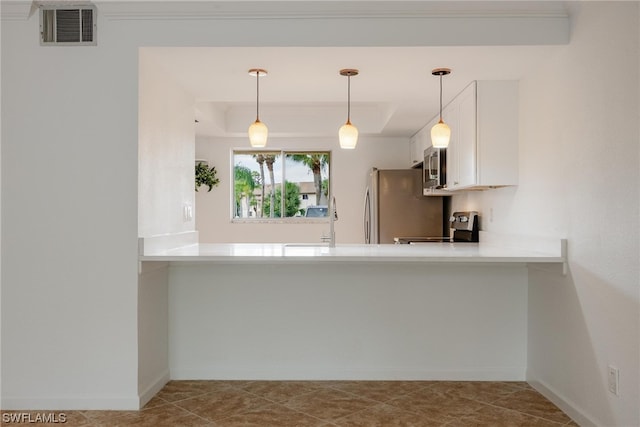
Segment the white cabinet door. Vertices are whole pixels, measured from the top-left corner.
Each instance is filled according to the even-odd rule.
[[[477,81],[470,84],[446,106],[443,112],[443,119],[451,127],[451,138],[447,154],[447,190],[480,189],[513,185],[517,185],[518,145],[518,81]]]
[[[477,132],[478,138],[477,145],[478,185],[484,187],[491,187],[510,186],[518,184],[519,144],[518,81],[477,81]]]
[[[430,133],[431,126],[432,125],[428,124],[422,128],[418,134],[419,136],[419,140],[420,150],[422,154],[423,158],[424,156],[424,150],[431,146],[431,142]]]
[[[457,99],[455,110],[457,114],[457,130],[458,176],[457,186],[462,188],[477,184],[477,155],[476,120],[476,85],[472,84],[467,87]]]
[[[410,167],[417,167],[417,165],[422,163],[424,159],[424,151],[431,146],[431,140],[430,133],[431,127],[437,122],[435,121],[426,125],[421,129],[417,133],[411,137],[410,142]]]
[[[475,184],[476,171],[475,130],[475,120],[469,123],[470,115],[475,115],[475,85],[473,83],[451,101],[443,111],[443,121],[451,128],[451,136],[447,152],[447,189],[455,190]]]
[[[410,158],[410,162],[409,167],[417,167],[423,160],[423,150],[421,150],[421,142],[419,141],[418,134],[412,136],[409,143]]]
[[[460,160],[459,133],[459,117],[456,106],[452,104],[447,105],[447,108],[443,109],[442,117],[444,122],[450,127],[451,133],[449,144],[446,150],[447,152],[446,177],[447,185],[447,189],[455,189],[459,186],[460,166],[459,158]]]

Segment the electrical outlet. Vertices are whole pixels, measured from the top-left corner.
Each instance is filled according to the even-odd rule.
[[[608,388],[610,392],[617,396],[619,395],[619,371],[617,367],[610,365],[608,367]]]

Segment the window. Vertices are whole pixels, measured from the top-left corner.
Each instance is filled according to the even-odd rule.
[[[327,217],[330,183],[330,151],[233,151],[233,183],[232,218],[237,219],[257,219],[310,218]]]

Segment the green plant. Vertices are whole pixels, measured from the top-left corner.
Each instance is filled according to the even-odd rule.
[[[296,213],[300,212],[300,206],[301,202],[300,197],[300,187],[295,183],[287,181],[285,183],[285,217],[292,217],[296,215]],[[271,215],[271,202],[269,197],[264,202],[263,208],[265,213],[271,217],[282,218],[281,212],[282,190],[279,185],[274,192],[274,215]]]
[[[216,176],[217,172],[214,165],[210,169],[206,163],[198,162],[195,167],[195,191],[198,191],[198,188],[202,185],[206,185],[209,187],[208,192],[210,192],[213,187],[219,185],[219,180]]]
[[[242,208],[241,204],[244,199],[246,211],[248,213],[254,199],[253,191],[257,185],[252,171],[247,167],[239,165],[235,165],[234,170],[234,184],[235,206],[236,204],[235,213],[237,217],[242,217]]]

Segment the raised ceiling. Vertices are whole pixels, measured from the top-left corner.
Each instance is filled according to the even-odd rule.
[[[557,2],[498,2],[494,3],[474,2],[474,12],[449,10],[447,16],[424,13],[433,25],[441,25],[451,31],[452,37],[465,45],[439,46],[349,46],[328,47],[318,46],[159,47],[144,48],[146,58],[165,70],[196,99],[197,134],[204,136],[246,136],[247,127],[255,119],[256,81],[246,72],[251,68],[265,68],[270,74],[260,79],[260,119],[269,126],[271,136],[334,136],[346,118],[347,78],[339,75],[341,68],[358,68],[361,74],[351,78],[352,122],[359,128],[362,135],[394,136],[409,137],[438,113],[439,79],[431,75],[432,68],[447,67],[453,70],[452,74],[443,78],[445,104],[473,80],[520,79],[532,72],[551,55],[561,54],[565,41],[544,40],[555,28],[539,28],[542,43],[513,41],[522,35],[522,17],[563,17]],[[486,40],[464,32],[469,28],[468,20],[484,19],[488,16],[501,16],[502,22],[511,19],[497,34],[487,36]],[[509,16],[505,11],[508,6],[516,9]],[[470,40],[478,40],[481,45],[470,45]]]

